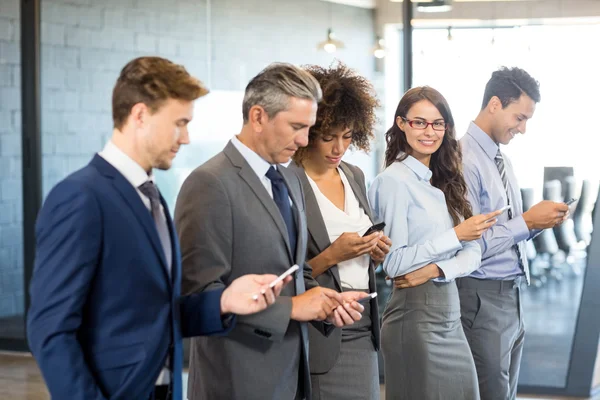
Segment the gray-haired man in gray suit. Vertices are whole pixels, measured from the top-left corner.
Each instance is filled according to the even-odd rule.
[[[235,327],[226,337],[192,338],[188,395],[191,400],[235,399],[286,400],[311,398],[308,358],[308,338],[306,321],[319,321],[323,334],[327,334],[336,326],[348,325],[360,319],[363,307],[355,301],[345,304],[341,295],[333,290],[319,287],[305,261],[307,234],[304,197],[301,185],[296,175],[278,165],[288,162],[296,150],[307,145],[309,128],[315,123],[317,104],[321,97],[320,85],[309,73],[289,64],[272,64],[251,80],[246,89],[243,105],[244,124],[241,133],[227,144],[223,151],[191,173],[184,183],[177,200],[175,218],[182,249],[182,292],[187,294],[225,286],[238,276],[250,273],[270,273],[279,275],[295,264],[301,267],[295,277],[295,285],[288,285],[270,308],[252,316],[239,316]],[[361,292],[356,298],[367,296]]]

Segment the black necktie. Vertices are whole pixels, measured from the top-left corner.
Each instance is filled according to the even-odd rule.
[[[152,181],[148,181],[138,187],[141,192],[150,199],[151,207],[151,213],[155,223],[157,231],[165,256],[169,273],[171,273],[172,257],[172,251],[170,235],[166,220],[166,217],[161,210],[161,206],[160,195],[157,187]]]
[[[295,224],[290,203],[288,189],[281,175],[278,170],[271,166],[266,175],[271,182],[273,195],[273,198],[282,216],[287,228],[292,255],[295,255],[296,244],[297,236]]]

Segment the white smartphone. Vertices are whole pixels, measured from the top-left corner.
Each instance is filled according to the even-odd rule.
[[[269,288],[273,288],[276,284],[280,282],[293,273],[299,269],[299,265],[294,265],[291,267],[269,284]],[[256,294],[252,296],[253,300],[258,300],[258,299],[260,295]]]
[[[291,267],[277,278],[268,286],[271,288],[273,288],[276,284],[285,279],[285,278],[293,273],[299,269],[299,267],[298,265],[294,265]]]
[[[370,300],[376,297],[377,297],[377,292],[371,292],[373,293],[369,293],[368,296],[361,299],[357,301],[359,303],[363,305],[367,304]]]
[[[513,207],[511,205],[507,205],[496,211],[501,211],[501,214],[507,211]],[[489,219],[491,220],[484,221],[487,223],[491,222],[494,219]],[[496,216],[495,218],[497,218]]]

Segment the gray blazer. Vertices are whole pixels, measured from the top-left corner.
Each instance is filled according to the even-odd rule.
[[[303,168],[291,163],[288,168],[296,173],[302,183],[305,195],[306,211],[309,235],[306,259],[310,260],[322,252],[331,245],[327,231],[316,197]],[[309,329],[310,351],[309,357],[310,365],[310,372],[320,374],[328,372],[335,364],[340,353],[341,339],[341,329],[335,329],[329,336],[325,337],[317,331],[318,324],[310,324]],[[367,199],[364,174],[358,167],[342,162],[339,166],[345,174],[361,206],[373,222],[372,212]],[[319,285],[342,292],[341,281],[337,265],[334,265],[324,273],[315,278]],[[372,324],[372,336],[375,349],[379,351],[380,339],[379,314],[377,301],[370,301]],[[372,261],[369,271],[369,291],[376,292],[375,270],[376,267]]]
[[[276,303],[264,311],[250,316],[236,316],[235,327],[226,337],[196,337],[191,340],[190,368],[188,394],[190,400],[236,399],[279,400],[294,399],[298,384],[305,397],[311,399],[308,362],[308,339],[307,324],[291,320],[292,297],[318,285],[311,275],[311,269],[305,262],[307,240],[304,197],[301,184],[294,173],[284,168],[280,171],[288,187],[298,231],[296,249],[291,249],[285,223],[276,205],[253,170],[230,141],[223,151],[193,171],[185,181],[178,196],[175,211],[175,224],[180,239],[182,259],[182,293],[187,294],[224,287],[240,276],[247,274],[281,274],[295,263],[305,268],[295,275],[295,280],[284,288]]]

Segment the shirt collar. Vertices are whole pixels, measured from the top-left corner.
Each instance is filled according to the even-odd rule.
[[[421,180],[430,181],[432,175],[432,171],[422,163],[412,156],[408,155],[407,158],[402,161],[402,163],[412,170]]]
[[[254,151],[247,146],[243,143],[235,136],[234,136],[231,141],[257,175],[261,179],[265,176],[269,169],[272,165],[265,160]]]
[[[476,141],[491,160],[494,160],[499,150],[499,146],[491,139],[487,133],[486,133],[478,126],[473,122],[471,122],[467,131],[467,133]]]
[[[152,173],[149,176],[144,169],[111,141],[108,141],[103,150],[98,154],[102,157],[116,169],[136,188],[149,180],[154,182],[154,177]]]

